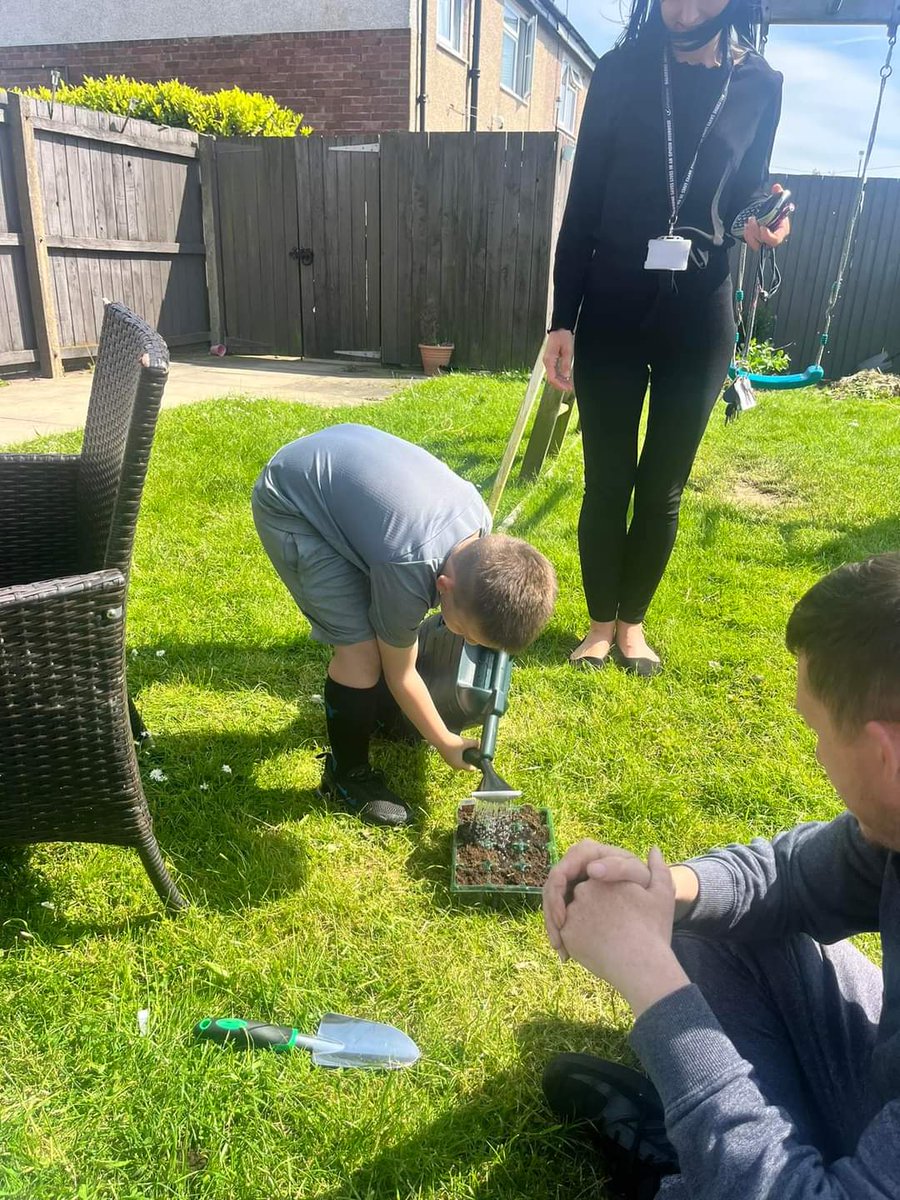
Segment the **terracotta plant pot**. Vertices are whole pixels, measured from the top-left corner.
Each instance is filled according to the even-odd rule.
[[[419,343],[419,348],[425,376],[435,376],[440,374],[442,369],[449,365],[455,345],[427,345]]]

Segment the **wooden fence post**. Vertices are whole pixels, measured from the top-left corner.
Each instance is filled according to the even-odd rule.
[[[218,180],[215,157],[216,151],[215,137],[202,134],[199,138],[199,155],[202,207],[202,216],[209,312],[210,340],[212,344],[223,344],[225,340],[225,329],[223,317],[222,285],[219,254],[219,221],[217,197]]]
[[[32,120],[32,101],[18,93],[9,93],[8,108],[16,187],[21,214],[23,240],[29,286],[30,302],[41,372],[46,377],[56,378],[64,374],[59,344],[59,332],[44,221],[43,202]]]
[[[574,404],[574,395],[571,391],[561,392],[547,381],[544,386],[538,409],[523,459],[519,477],[520,481],[532,481],[538,477],[548,456],[559,454]]]

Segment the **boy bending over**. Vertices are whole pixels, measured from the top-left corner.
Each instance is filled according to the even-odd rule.
[[[294,441],[278,451],[259,476],[251,498],[255,525],[273,566],[310,623],[312,637],[333,647],[324,692],[330,753],[326,755],[321,790],[366,822],[394,826],[406,824],[410,812],[369,763],[369,741],[377,722],[377,700],[381,675],[404,714],[450,766],[465,771],[464,750],[478,743],[449,731],[416,669],[419,626],[429,610],[439,605],[447,628],[472,643],[513,653],[522,650],[538,636],[552,613],[557,591],[554,569],[540,553],[523,540],[491,534],[491,516],[476,488],[421,448],[370,426],[343,423]]]

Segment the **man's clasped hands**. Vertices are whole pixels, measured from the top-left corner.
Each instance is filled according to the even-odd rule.
[[[668,866],[658,848],[652,848],[646,862],[629,851],[588,839],[575,844],[550,872],[543,892],[543,912],[549,941],[563,962],[571,958],[617,989],[630,1005],[636,1018],[659,999],[690,984],[671,947],[674,920],[691,906],[699,894],[697,876],[688,866]]]

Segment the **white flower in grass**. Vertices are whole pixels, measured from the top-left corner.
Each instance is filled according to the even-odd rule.
[[[155,652],[155,656],[158,658],[164,658],[167,652],[163,649],[157,649]]]
[[[221,769],[223,774],[229,775],[233,774],[231,766],[224,764]]]
[[[150,771],[149,778],[155,782],[166,782],[168,777],[160,768],[155,768]]]
[[[130,651],[130,655],[132,659],[134,659],[138,657],[138,651],[135,647]]]
[[[209,784],[205,782],[199,783],[199,790],[204,791],[209,791]]]
[[[137,1011],[137,1021],[139,1033],[140,1036],[146,1036],[147,1032],[150,1013],[149,1008],[144,1008]]]

